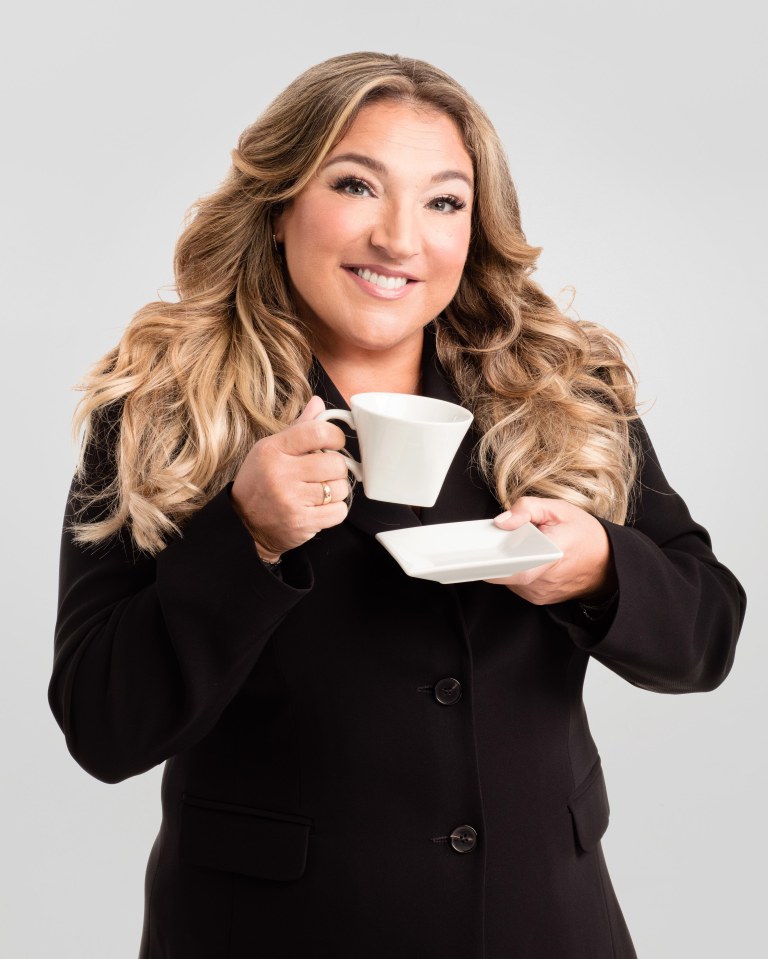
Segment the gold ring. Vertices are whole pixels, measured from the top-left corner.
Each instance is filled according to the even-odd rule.
[[[331,502],[332,496],[332,491],[330,486],[327,482],[323,482],[322,485],[323,496],[322,505],[326,505]]]

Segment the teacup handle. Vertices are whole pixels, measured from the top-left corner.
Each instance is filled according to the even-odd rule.
[[[356,429],[353,417],[350,411],[339,409],[330,409],[320,413],[315,419],[320,420],[341,420],[354,429]],[[338,451],[345,457],[349,469],[358,481],[362,481],[363,477],[362,470],[362,465],[349,454],[346,450],[343,449]]]

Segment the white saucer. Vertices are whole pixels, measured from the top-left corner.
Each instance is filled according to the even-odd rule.
[[[489,519],[412,527],[378,533],[376,537],[390,553],[409,576],[449,584],[502,577],[561,559],[563,555],[559,548],[533,525],[529,523],[514,531],[506,531],[499,528]]]

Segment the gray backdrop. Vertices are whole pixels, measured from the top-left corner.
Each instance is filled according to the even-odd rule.
[[[758,371],[767,353],[764,269],[766,254],[765,26],[756,3],[664,3],[404,2],[363,6],[332,0],[310,7],[288,0],[264,8],[255,3],[48,2],[5,18],[2,58],[2,257],[4,469],[2,697],[2,909],[0,953],[4,957],[134,957],[140,932],[144,864],[159,820],[159,770],[112,787],[91,779],[71,760],[45,702],[51,658],[60,518],[75,456],[69,433],[78,376],[117,339],[133,312],[172,282],[171,255],[186,207],[224,176],[237,135],[298,72],[327,56],[362,48],[427,58],[454,75],[485,105],[506,143],[530,241],[544,248],[538,277],[551,295],[573,284],[578,314],[614,328],[633,349],[650,431],[669,479],[712,534],[717,553],[742,579],[752,599],[734,671],[723,687],[707,695],[667,697],[640,691],[594,664],[588,677],[588,710],[606,770],[613,813],[604,850],[641,958],[754,956],[764,945],[766,764],[764,742],[765,603],[764,429]]]

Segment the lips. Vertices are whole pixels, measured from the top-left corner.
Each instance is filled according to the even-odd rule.
[[[413,277],[400,273],[381,272],[368,266],[344,266],[345,270],[351,278],[364,292],[374,297],[389,299],[398,299],[409,294],[417,285],[420,281]]]
[[[407,273],[386,268],[376,264],[344,264],[343,268],[352,275],[358,285],[371,294],[377,296],[383,296],[389,298],[398,298],[406,293],[417,283],[422,282],[416,277]]]
[[[384,290],[397,290],[401,289],[409,282],[407,277],[395,275],[387,275],[382,273],[378,273],[367,268],[350,268],[352,272],[367,282]]]
[[[396,269],[372,262],[348,262],[341,265],[348,270],[367,270],[380,276],[391,277],[404,277],[408,280],[417,282],[421,278],[402,269]]]

